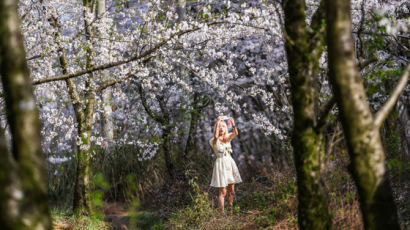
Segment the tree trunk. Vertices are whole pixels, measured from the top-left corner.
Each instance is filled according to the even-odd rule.
[[[198,113],[199,112],[194,109],[192,110],[195,110],[191,112],[191,116],[189,129],[187,141],[185,147],[183,158],[186,163],[195,149],[195,143],[194,143],[196,131],[196,127],[199,119]]]
[[[86,111],[82,111],[82,104],[80,100],[80,96],[72,79],[66,79],[65,81],[67,85],[71,101],[74,109],[77,126],[77,134],[80,138],[80,144],[76,145],[77,150],[76,152],[77,164],[73,203],[73,210],[78,213],[85,214],[89,213],[91,211],[89,189],[89,164],[88,149],[91,147],[89,137],[91,136],[92,124],[87,125],[90,121],[86,119]],[[61,33],[61,27],[57,18],[51,18],[53,24],[56,28],[55,40],[58,44],[58,48],[61,54],[59,60],[63,74],[68,73],[68,62],[65,49],[63,47],[60,41]]]
[[[103,110],[104,114],[103,119],[104,117],[103,127],[103,131],[106,143],[107,148],[114,139],[114,127],[112,115],[113,109],[112,111],[112,106],[111,102],[112,98],[112,90],[111,88],[107,88],[102,92],[103,106]],[[102,72],[103,76],[107,76],[105,79],[109,79],[107,74],[109,73]]]
[[[20,23],[17,12],[17,1],[9,0],[2,0],[0,4],[0,73],[2,80],[2,84],[5,95],[7,117],[12,137],[12,158],[5,150],[4,136],[1,139],[1,152],[2,164],[6,164],[3,160],[15,162],[8,165],[8,171],[2,171],[6,169],[1,166],[1,171],[6,172],[0,178],[1,183],[0,192],[2,200],[1,211],[2,221],[1,226],[5,227],[9,224],[8,229],[51,229],[51,219],[48,207],[47,198],[47,188],[44,157],[41,147],[39,114],[34,97],[28,70],[20,27]],[[19,218],[16,222],[9,220],[11,223],[3,223],[6,216]],[[11,191],[6,190],[13,187],[16,188]],[[12,208],[5,211],[6,207]]]
[[[95,98],[96,94],[93,86],[94,74],[90,73],[85,85],[85,101],[84,120],[81,121],[79,128],[80,145],[78,146],[77,159],[77,166],[74,190],[73,209],[75,213],[88,215],[92,211],[91,197],[90,176],[91,178],[90,161],[90,153],[91,143],[90,138],[92,134],[92,129],[94,121],[93,117],[95,108]],[[85,15],[93,15],[92,9],[94,9],[94,4],[96,3],[89,0],[84,0],[85,12],[84,10],[85,17],[84,21],[85,27],[85,33],[88,40],[88,46],[86,56],[86,68],[91,68],[93,64],[92,29],[91,23]]]
[[[340,116],[351,160],[350,168],[357,186],[359,194],[364,223],[366,229],[400,229],[396,207],[393,198],[387,171],[385,164],[385,155],[380,138],[379,131],[369,107],[366,101],[366,95],[362,79],[359,73],[355,60],[351,29],[350,6],[350,1],[346,0],[327,0],[327,35],[329,59],[329,71],[330,79],[340,112]]]
[[[22,193],[21,189],[21,185],[16,172],[17,169],[7,147],[7,143],[4,130],[0,127],[0,189],[0,198],[1,202],[0,207],[0,225],[6,229],[23,229],[24,226],[20,218],[21,213],[18,206],[21,198],[17,195]]]
[[[165,162],[166,167],[168,174],[172,180],[175,179],[175,169],[171,153],[171,147],[170,143],[171,135],[171,128],[166,128],[164,129],[163,130],[163,134],[162,136],[163,142],[161,146],[162,151],[163,151]]]
[[[177,23],[181,22],[181,21],[185,20],[186,14],[186,8],[185,10],[186,4],[186,0],[177,0],[177,4],[176,11],[178,15]]]
[[[171,144],[172,133],[171,132],[173,125],[169,123],[171,122],[171,117],[166,107],[166,103],[164,97],[162,96],[158,96],[158,102],[162,113],[162,117],[160,120],[161,125],[166,127],[162,130],[163,132],[162,137],[163,141],[162,146],[164,157],[166,165],[167,171],[169,175],[172,180],[176,178],[175,175],[175,168],[173,160]]]
[[[320,136],[315,129],[316,122],[315,107],[316,94],[314,84],[314,78],[318,68],[318,60],[321,54],[311,52],[310,45],[310,39],[305,20],[305,2],[302,0],[290,0],[284,1],[285,23],[285,34],[286,39],[285,44],[291,87],[294,122],[292,137],[292,142],[297,175],[298,197],[299,202],[298,211],[298,221],[301,229],[331,229],[331,220],[328,209],[328,199],[321,180],[320,171],[320,153],[322,145]]]
[[[203,99],[200,95],[199,93],[194,93],[194,97],[192,107],[190,114],[190,123],[187,141],[186,143],[183,158],[186,163],[195,149],[195,141],[194,143],[195,138],[196,130],[199,119],[200,121],[201,113],[202,109],[206,107],[209,104],[199,104],[200,100]]]
[[[104,114],[103,119],[104,119],[103,126],[103,132],[107,146],[107,148],[111,142],[112,144],[112,142],[114,138],[114,126],[112,116],[112,111],[113,113],[111,101],[112,99],[112,90],[110,86],[102,91],[103,109]],[[106,7],[105,0],[98,0],[97,3],[97,11],[96,13],[99,20],[105,22],[104,19],[104,15],[106,11]],[[110,77],[109,74],[108,70],[102,70],[101,72],[103,81],[108,81]],[[101,37],[107,37],[108,35],[105,30],[105,29],[98,28],[98,29],[100,33]]]
[[[82,214],[86,215],[90,213],[92,209],[91,200],[90,173],[90,149],[91,145],[90,141],[91,131],[91,127],[84,122],[81,126],[80,131],[80,135],[81,143],[78,147],[77,156],[77,162],[76,177],[74,191],[73,204],[73,208],[74,212],[78,214]]]

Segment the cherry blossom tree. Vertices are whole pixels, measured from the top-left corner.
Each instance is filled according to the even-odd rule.
[[[189,159],[196,149],[211,154],[208,144],[213,121],[218,115],[230,113],[234,115],[239,131],[238,141],[233,143],[234,151],[242,159],[249,157],[264,161],[268,157],[274,161],[289,153],[286,149],[292,133],[292,127],[298,127],[306,120],[312,123],[300,130],[312,133],[317,148],[307,148],[312,154],[301,154],[300,148],[294,148],[296,162],[306,158],[309,162],[304,173],[313,181],[311,189],[322,201],[319,207],[327,207],[320,183],[320,161],[323,145],[323,130],[329,113],[337,115],[338,111],[333,110],[334,101],[327,78],[327,54],[324,50],[324,36],[323,12],[318,1],[302,1],[306,6],[301,14],[306,22],[301,22],[305,41],[297,39],[312,58],[306,61],[289,57],[289,47],[294,39],[289,32],[290,27],[284,22],[297,23],[289,19],[289,10],[282,9],[280,2],[242,1],[202,1],[198,2],[180,1],[50,1],[22,0],[19,4],[28,62],[42,121],[43,150],[49,155],[57,156],[64,151],[76,153],[66,159],[79,161],[75,206],[89,210],[86,195],[92,175],[88,162],[97,152],[95,146],[136,145],[143,151],[146,158],[159,157],[164,158],[167,174],[173,174],[181,159]],[[371,42],[377,39],[371,33],[380,33],[371,28],[384,26],[389,33],[403,27],[402,19],[392,21],[389,14],[398,15],[394,10],[377,10],[386,8],[386,4],[375,1],[354,1],[352,10],[355,41],[358,48],[357,58],[364,73],[383,67],[382,61],[393,55],[395,63],[404,57],[395,48],[370,50]],[[293,87],[297,85],[294,61],[308,65],[298,70],[299,75],[309,83],[301,92],[299,101]],[[378,100],[387,96],[383,93],[371,98],[371,106],[378,106]],[[402,35],[380,34],[393,42]],[[370,16],[373,11],[381,15],[370,25]],[[304,119],[293,119],[307,111]],[[304,104],[295,110],[296,102]],[[328,222],[324,208],[322,217]],[[307,135],[300,135],[295,141]],[[310,173],[310,165],[315,173]],[[306,70],[307,76],[301,76]]]

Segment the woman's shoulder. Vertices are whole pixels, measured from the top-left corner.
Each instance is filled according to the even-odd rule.
[[[213,136],[209,141],[209,143],[212,147],[214,145],[212,144],[214,139],[214,138]]]

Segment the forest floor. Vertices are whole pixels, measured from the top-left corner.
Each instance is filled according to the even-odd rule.
[[[276,169],[272,171],[243,173],[250,175],[259,175],[253,177],[243,178],[244,182],[235,186],[235,199],[233,208],[226,208],[226,215],[222,217],[217,206],[218,189],[209,187],[207,181],[192,180],[189,184],[188,188],[174,183],[158,188],[143,201],[113,202],[104,202],[95,214],[90,217],[74,217],[68,212],[58,209],[53,210],[54,229],[86,229],[90,230],[117,229],[123,230],[134,229],[226,229],[297,229],[297,214],[296,179],[293,170]],[[324,185],[329,197],[329,210],[332,217],[333,229],[363,229],[359,204],[354,182],[345,168],[339,167],[323,174],[325,181]],[[407,201],[409,197],[408,184],[409,178],[395,175],[392,179],[396,199],[401,217],[402,229],[408,229],[410,222],[409,207]],[[406,175],[407,170],[401,170],[399,174]]]
[[[103,203],[99,217],[92,217],[75,219],[64,213],[53,212],[55,229],[135,229],[258,229],[297,229],[297,212],[296,186],[294,176],[277,173],[271,176],[261,176],[250,179],[250,181],[238,184],[235,190],[235,200],[233,208],[226,208],[226,215],[222,216],[217,207],[217,196],[218,190],[205,185],[199,186],[190,192],[193,201],[188,205],[173,208],[172,199],[180,199],[182,190],[168,193],[153,194],[156,199],[151,200],[150,207],[119,202]],[[331,191],[330,196],[330,209],[333,216],[334,229],[362,229],[358,201],[351,193],[343,194]]]

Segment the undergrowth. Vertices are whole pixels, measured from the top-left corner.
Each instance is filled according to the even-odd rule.
[[[58,229],[64,229],[87,230],[104,230],[113,229],[110,223],[106,222],[102,216],[98,215],[82,216],[78,216],[72,215],[72,212],[70,211],[58,209],[51,209],[51,213],[53,221],[53,229],[57,230]]]

